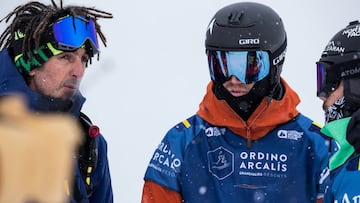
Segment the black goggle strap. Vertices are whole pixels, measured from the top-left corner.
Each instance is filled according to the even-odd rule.
[[[348,62],[336,64],[336,66],[340,66],[340,68],[341,72],[340,77],[344,79],[358,77],[360,77],[360,59],[358,59]]]
[[[284,42],[274,53],[270,54],[271,66],[275,66],[282,65],[284,62],[286,53],[287,41],[286,39]]]
[[[342,69],[341,76],[344,80],[344,95],[347,101],[349,99],[357,104],[360,104],[360,58],[349,63]]]
[[[32,51],[24,55],[21,51],[22,50],[18,49],[20,52],[14,52],[14,61],[16,66],[20,72],[29,72],[35,68],[40,66],[50,59],[50,57],[63,53],[63,51],[58,50],[53,47],[51,43],[46,43],[46,45],[42,45]]]
[[[269,79],[270,87],[269,98],[271,98],[275,95],[279,85],[280,85],[280,77],[282,70],[282,66],[284,62],[286,53],[287,41],[287,39],[286,38],[284,42],[274,53],[270,54],[270,62],[271,60],[270,66]]]
[[[284,62],[286,53],[287,41],[286,39],[284,42],[274,53],[270,54],[271,65],[270,70],[269,77],[270,75],[270,85],[276,85],[280,80],[280,75],[282,71],[282,65]]]

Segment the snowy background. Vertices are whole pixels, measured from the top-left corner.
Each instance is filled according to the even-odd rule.
[[[205,34],[208,23],[218,9],[237,1],[225,0],[181,0],[176,1],[166,0],[133,0],[129,1],[113,0],[64,0],[64,5],[73,4],[91,6],[113,13],[114,19],[99,21],[108,41],[108,48],[102,47],[100,61],[94,63],[86,72],[81,89],[87,100],[83,109],[101,129],[108,142],[110,165],[115,202],[132,203],[140,202],[144,173],[154,150],[168,129],[196,112],[205,92],[209,77],[204,47]],[[282,75],[301,97],[302,102],[297,108],[306,115],[323,124],[323,113],[321,109],[322,102],[315,97],[316,81],[315,63],[319,58],[323,49],[333,35],[347,25],[349,21],[360,19],[360,0],[294,0],[290,1],[272,0],[259,0],[258,2],[266,4],[271,7],[282,17],[288,37],[288,48]],[[27,2],[26,0],[1,0],[0,13],[2,17],[18,5]],[[5,27],[2,22],[0,28],[2,33]],[[50,0],[41,2],[50,3]]]

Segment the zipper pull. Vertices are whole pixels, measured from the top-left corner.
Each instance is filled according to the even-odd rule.
[[[250,148],[251,148],[252,142],[250,138],[248,138],[247,141],[247,147]]]

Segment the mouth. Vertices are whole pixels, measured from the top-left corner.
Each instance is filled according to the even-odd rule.
[[[77,87],[76,85],[64,85],[65,88],[72,89],[74,90],[78,88]]]
[[[63,88],[64,87],[68,89],[75,90],[78,88],[78,81],[76,80],[69,80],[63,84]]]
[[[229,91],[232,95],[236,97],[241,96],[242,96],[248,93],[248,91],[239,89],[233,89],[229,90]]]

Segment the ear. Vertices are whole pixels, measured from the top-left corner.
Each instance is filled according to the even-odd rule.
[[[34,76],[36,73],[36,69],[33,69],[35,70],[31,70],[29,73],[29,76]]]

